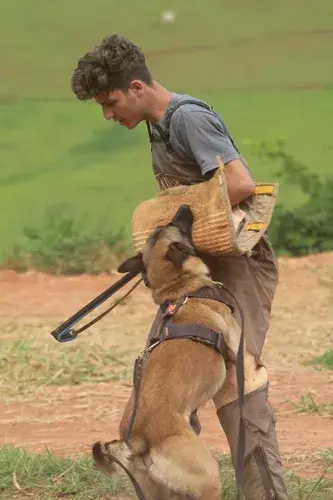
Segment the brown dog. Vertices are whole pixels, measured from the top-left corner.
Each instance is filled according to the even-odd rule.
[[[147,500],[159,500],[173,498],[193,498],[203,500],[221,500],[221,483],[218,465],[209,451],[189,425],[190,414],[205,404],[217,394],[225,381],[226,367],[224,358],[218,351],[203,343],[187,339],[174,339],[162,342],[146,355],[142,376],[138,405],[131,434],[127,444],[124,439],[132,415],[134,398],[133,393],[125,408],[120,425],[120,439],[106,443],[94,443],[93,454],[97,466],[109,473],[121,471],[112,458],[112,454],[129,469],[141,486]],[[170,224],[156,229],[147,241],[142,253],[125,261],[119,268],[119,273],[140,270],[146,274],[154,301],[159,305],[169,302],[178,301],[204,287],[215,287],[214,282],[210,279],[208,268],[195,253],[191,237],[193,215],[188,206],[182,205]],[[195,298],[189,298],[174,316],[173,323],[202,324],[224,336],[230,359],[235,361],[240,335],[239,328],[228,306],[215,300]]]

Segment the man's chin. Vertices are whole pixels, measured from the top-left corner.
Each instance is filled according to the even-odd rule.
[[[140,122],[140,121],[131,122],[127,120],[120,120],[116,122],[118,123],[117,124],[130,130],[135,128]]]
[[[128,129],[131,130],[135,128],[139,123],[140,122],[124,122],[123,125],[124,126]]]

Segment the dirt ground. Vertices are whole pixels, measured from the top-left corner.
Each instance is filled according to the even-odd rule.
[[[270,384],[270,399],[277,415],[277,434],[285,465],[304,477],[314,477],[323,470],[324,464],[317,453],[333,446],[333,427],[332,416],[315,413],[298,414],[290,400],[299,403],[302,394],[310,392],[317,405],[332,403],[333,372],[303,366],[301,362],[323,352],[333,345],[333,253],[296,259],[279,258],[280,280],[273,308],[272,321],[263,356],[269,372]],[[131,388],[129,383],[115,382],[72,386],[47,387],[32,397],[1,398],[0,407],[0,444],[11,443],[32,450],[45,451],[46,446],[51,452],[73,456],[79,453],[90,453],[91,444],[99,439],[115,438],[121,413]],[[102,275],[98,276],[56,277],[33,272],[20,274],[10,271],[0,271],[1,290],[0,329],[2,339],[32,335],[49,342],[56,342],[48,335],[52,329],[109,286],[120,276]],[[142,347],[156,310],[148,290],[141,284],[130,298],[76,341],[113,347],[121,347],[139,351]],[[229,450],[226,439],[218,423],[212,403],[199,411],[202,428],[202,438],[214,452],[225,452]],[[66,349],[67,344],[54,344],[60,349]],[[107,305],[103,305],[98,310],[99,314]]]

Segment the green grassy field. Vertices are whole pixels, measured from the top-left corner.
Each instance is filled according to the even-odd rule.
[[[70,90],[70,77],[78,58],[107,33],[118,32],[133,39],[147,52],[149,63],[156,78],[172,90],[194,94],[209,101],[227,122],[236,142],[241,148],[259,181],[275,181],[274,167],[252,155],[249,143],[283,137],[290,151],[321,175],[329,174],[333,160],[331,129],[333,110],[333,67],[331,63],[333,40],[333,3],[329,0],[306,4],[300,0],[285,0],[275,3],[262,0],[244,1],[192,0],[191,4],[178,1],[139,4],[131,0],[123,4],[113,1],[97,0],[93,3],[60,0],[46,5],[42,0],[14,0],[2,7],[0,42],[4,48],[0,72],[0,230],[1,236],[0,253],[6,251],[15,242],[21,242],[23,226],[37,226],[42,219],[45,208],[58,203],[66,203],[74,213],[86,217],[88,229],[102,222],[112,228],[126,227],[129,234],[131,213],[139,201],[154,194],[156,189],[151,170],[149,145],[144,124],[131,133],[104,121],[96,104],[77,102]],[[298,193],[288,186],[282,184],[280,201],[293,207],[298,201]],[[159,21],[160,12],[172,8],[177,14],[176,22],[170,26],[162,26]]]
[[[75,496],[75,500],[109,500],[113,498],[133,498],[133,488],[128,479],[120,476],[107,476],[95,468],[89,456],[79,456],[74,460],[68,457],[58,457],[49,453],[45,454],[30,453],[22,448],[15,448],[10,446],[0,447],[0,461],[2,473],[0,480],[0,488],[3,500],[15,499],[31,496],[43,500],[50,500]],[[319,480],[301,480],[290,471],[287,475],[288,492],[291,500],[330,500],[332,496],[332,481],[325,478]],[[234,473],[229,455],[215,456],[219,464],[221,473],[223,500],[229,500],[234,499],[236,494]],[[331,450],[329,449],[325,458],[330,464],[331,458]],[[19,497],[18,492],[23,492]]]

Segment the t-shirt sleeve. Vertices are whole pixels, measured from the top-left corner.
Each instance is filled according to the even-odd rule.
[[[236,149],[231,140],[224,124],[217,116],[208,111],[198,110],[194,109],[186,110],[185,106],[176,111],[172,118],[170,126],[170,142],[174,150],[179,152],[189,158],[194,159],[200,168],[203,175],[217,168],[216,156],[219,156],[225,164],[233,160],[242,158]]]

